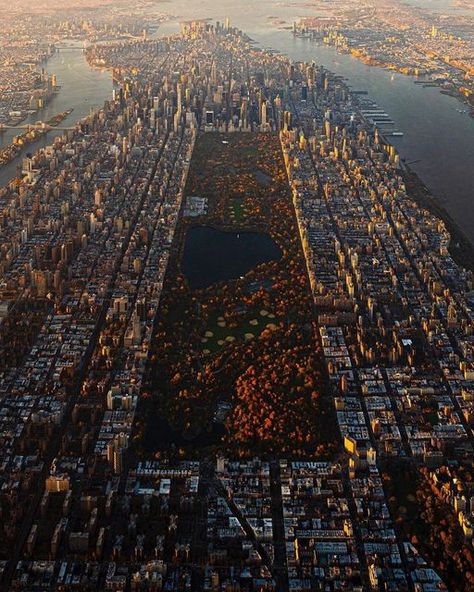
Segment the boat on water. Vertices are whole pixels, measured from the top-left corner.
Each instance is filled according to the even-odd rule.
[[[72,113],[73,109],[69,109],[65,111],[60,113],[59,113],[51,118],[52,119],[48,120],[47,125],[54,127],[58,125]]]

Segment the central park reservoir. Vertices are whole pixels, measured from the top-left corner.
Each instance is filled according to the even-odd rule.
[[[264,233],[252,232],[234,232],[224,231],[205,226],[194,226],[189,229],[186,234],[182,265],[183,272],[191,288],[196,289],[206,288],[216,283],[237,279],[261,264],[280,259],[282,254],[280,249],[270,236]]]

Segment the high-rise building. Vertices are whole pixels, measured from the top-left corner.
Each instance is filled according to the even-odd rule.
[[[261,122],[262,126],[266,126],[268,122],[267,113],[267,105],[266,101],[264,101],[262,102],[261,111]]]

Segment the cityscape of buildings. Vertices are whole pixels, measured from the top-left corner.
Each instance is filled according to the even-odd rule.
[[[397,1],[385,0],[359,0],[355,2],[342,0],[320,7],[318,16],[304,18],[294,24],[294,33],[336,47],[338,51],[349,53],[370,65],[378,65],[401,73],[420,77],[419,83],[440,86],[442,92],[456,96],[464,102],[470,112],[474,113],[474,29],[471,3],[466,2],[465,10],[435,12]],[[459,9],[464,7],[459,3]]]
[[[123,3],[106,3],[86,22],[87,2],[79,2],[68,22],[53,11],[31,37],[15,12],[1,25],[9,37],[0,42],[0,122],[19,120],[58,86],[43,62],[63,38],[86,41],[85,57],[90,65],[113,71],[114,92],[102,107],[56,137],[52,144],[24,157],[20,174],[0,190],[0,590],[46,590],[307,592],[337,590],[426,592],[474,589],[474,273],[456,253],[446,223],[420,202],[416,184],[391,143],[369,98],[320,65],[262,49],[229,21],[188,20],[174,36],[151,36],[157,17],[144,1],[127,21]],[[350,4],[326,22],[304,20],[293,32],[323,39],[373,60],[436,78],[442,68],[450,89],[472,98],[472,37],[449,37],[451,60],[444,60],[450,23],[436,23],[414,44],[417,20]],[[197,275],[185,270],[188,251],[201,248],[205,256]],[[212,231],[200,246],[189,238],[194,230]],[[389,26],[398,30],[395,41],[381,45]]]

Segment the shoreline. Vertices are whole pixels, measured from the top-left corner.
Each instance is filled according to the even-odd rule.
[[[33,95],[35,91],[39,91],[43,93],[43,105],[34,109],[30,109],[20,112],[20,116],[12,117],[0,123],[7,127],[12,126],[20,126],[27,123],[28,118],[32,115],[42,113],[59,92],[61,87],[56,86],[49,90],[47,82],[45,82],[40,86],[31,88],[29,92]],[[49,77],[49,73],[46,69],[47,64],[54,55],[55,51],[46,53],[36,62],[34,66],[39,75],[43,69],[45,74]]]
[[[31,125],[31,129],[26,129],[21,133],[14,137],[9,145],[0,148],[0,169],[9,164],[22,155],[23,151],[27,149],[29,145],[41,140],[48,132],[53,131],[72,113],[74,109],[68,109],[53,116],[48,121],[43,123],[44,127],[39,127],[29,124],[25,125]]]
[[[451,238],[449,246],[449,252],[455,262],[464,269],[474,271],[474,245],[454,220],[446,209],[431,192],[416,172],[408,165],[404,164],[401,171],[401,175],[405,183],[408,196],[413,198],[416,203],[429,211],[444,222]]]
[[[413,83],[425,85],[437,88],[439,93],[453,98],[463,105],[471,118],[474,119],[474,100],[471,100],[455,87],[451,87],[445,88],[435,81],[431,81],[426,74],[417,75],[413,73],[403,71],[403,69],[396,67],[392,67],[387,63],[380,61],[375,58],[357,54],[349,50],[345,51],[340,49],[335,45],[326,43],[314,37],[306,37],[293,33],[293,36],[302,39],[306,39],[320,47],[332,48],[337,55],[344,55],[353,58],[371,68],[379,68],[388,72],[392,72],[411,79]]]
[[[35,156],[46,147],[52,145],[54,138],[49,134],[63,135],[67,132],[56,128],[73,113],[77,111],[77,105],[68,103],[66,108],[61,114],[67,113],[65,118],[46,129],[39,137],[28,144],[21,147],[20,152],[7,162],[0,164],[0,189],[7,186],[12,182],[22,179],[23,176],[18,169],[21,165],[23,155],[27,152],[31,152]],[[89,113],[85,114],[84,116],[74,115],[69,127],[73,130],[80,123],[89,118],[91,114],[101,110],[104,106],[105,99],[96,105],[91,105]],[[104,71],[110,71],[110,68],[101,68],[90,63],[84,52],[84,61],[91,70]],[[17,165],[15,171],[8,172],[3,169],[10,167],[15,163]],[[53,100],[62,92],[63,86],[58,86],[59,92],[54,93]],[[28,115],[19,124],[19,126],[27,125]],[[45,123],[48,123],[55,119],[60,113],[56,113]],[[48,59],[48,62],[56,53],[55,51]],[[8,178],[2,179],[4,174],[9,175]],[[6,150],[12,145],[8,144],[5,148]],[[3,149],[3,148],[0,148],[0,153]]]

